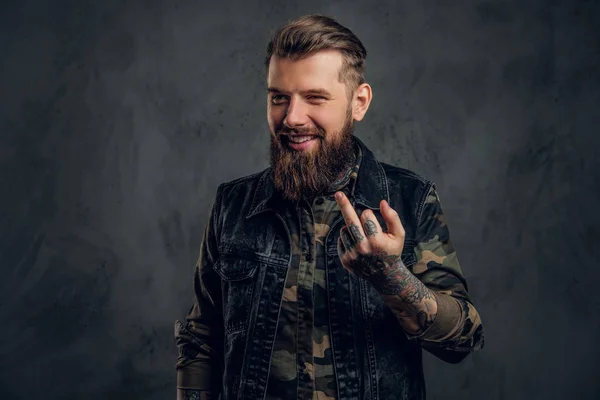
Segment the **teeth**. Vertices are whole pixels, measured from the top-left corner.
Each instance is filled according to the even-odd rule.
[[[302,143],[312,139],[314,138],[311,136],[288,136],[290,141],[294,142],[295,143]]]

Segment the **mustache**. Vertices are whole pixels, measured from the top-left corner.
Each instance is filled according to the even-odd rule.
[[[317,128],[293,128],[283,127],[275,132],[279,135],[287,135],[291,134],[296,135],[314,135],[320,137],[324,137],[324,132]]]

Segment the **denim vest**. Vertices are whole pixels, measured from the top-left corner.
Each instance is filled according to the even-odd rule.
[[[225,331],[223,347],[224,360],[222,399],[263,399],[268,379],[271,352],[274,341],[286,275],[291,258],[290,234],[285,220],[278,211],[278,194],[274,189],[270,168],[259,173],[220,185],[217,191],[217,232],[219,256],[213,267],[221,279]],[[326,268],[330,318],[330,335],[339,400],[425,399],[425,389],[422,362],[422,350],[419,343],[408,339],[396,318],[370,284],[348,272],[342,267],[337,252],[337,241],[344,222],[341,216],[331,228],[326,239]],[[379,203],[384,198],[398,212],[407,235],[401,259],[409,269],[417,260],[414,251],[417,217],[432,183],[407,170],[378,162],[370,151],[358,138],[353,137],[361,147],[363,156],[352,201],[358,215],[366,208],[373,210],[384,230],[386,225],[379,211]]]

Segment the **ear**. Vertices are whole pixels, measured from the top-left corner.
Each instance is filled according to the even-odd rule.
[[[356,88],[353,95],[352,100],[352,109],[353,119],[356,121],[361,121],[364,117],[369,107],[372,97],[372,89],[369,84],[363,83]]]

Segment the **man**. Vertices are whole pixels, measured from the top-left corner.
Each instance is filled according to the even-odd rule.
[[[425,388],[422,364],[422,348],[453,364],[483,346],[483,330],[478,313],[471,302],[433,183],[407,170],[378,162],[370,151],[353,133],[353,123],[364,118],[372,97],[371,87],[364,81],[366,50],[353,33],[329,17],[315,15],[294,20],[276,31],[267,49],[267,113],[271,139],[271,167],[261,172],[219,185],[207,224],[194,277],[195,301],[185,323],[176,321],[175,331],[179,352],[177,380],[178,399],[425,399]]]

